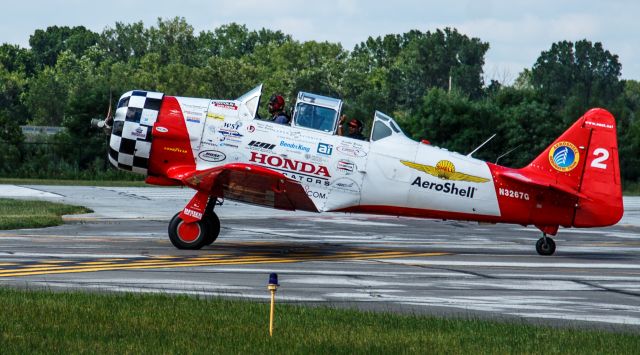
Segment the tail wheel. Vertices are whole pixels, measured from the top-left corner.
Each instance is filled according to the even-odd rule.
[[[206,220],[201,220],[196,222],[188,223],[185,222],[179,217],[180,213],[177,213],[171,220],[168,228],[168,232],[170,240],[175,247],[179,249],[186,249],[197,250],[208,244],[207,241],[210,234],[211,223]]]
[[[552,238],[544,236],[537,241],[536,246],[536,251],[537,251],[539,255],[548,256],[554,254],[556,247],[555,241]]]

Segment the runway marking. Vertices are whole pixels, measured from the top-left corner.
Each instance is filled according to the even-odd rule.
[[[406,257],[427,257],[447,255],[452,253],[436,252],[418,252],[365,248],[361,248],[339,251],[325,247],[294,247],[263,244],[259,246],[235,245],[223,245],[229,251],[225,253],[215,253],[192,256],[175,256],[167,255],[121,259],[117,258],[103,258],[71,260],[62,260],[55,262],[47,259],[47,263],[37,260],[0,264],[0,278],[71,273],[124,270],[173,268],[184,267],[195,267],[215,265],[265,264],[278,263],[289,263],[326,260],[355,260],[380,259]],[[257,247],[262,250],[250,250]]]

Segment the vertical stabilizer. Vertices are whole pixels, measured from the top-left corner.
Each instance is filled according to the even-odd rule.
[[[622,216],[623,211],[615,118],[609,112],[603,109],[592,109],[578,120],[526,167],[521,170],[526,173],[552,179],[555,185],[560,188],[579,192],[581,196],[578,201],[573,223],[574,227],[590,227],[611,225],[617,223]]]

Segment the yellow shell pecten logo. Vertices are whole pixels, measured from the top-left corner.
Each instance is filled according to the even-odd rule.
[[[455,171],[455,166],[451,161],[445,160],[440,160],[435,166],[425,165],[407,161],[401,161],[402,164],[411,168],[445,180],[464,181],[479,183],[483,183],[489,181],[489,179],[477,176],[475,176]]]

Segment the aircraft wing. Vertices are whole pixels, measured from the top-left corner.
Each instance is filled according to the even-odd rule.
[[[528,174],[523,174],[517,171],[505,171],[499,172],[499,176],[518,182],[523,183],[537,187],[547,188],[555,190],[569,195],[575,197],[579,198],[588,199],[588,197],[576,190],[558,183],[545,177]]]
[[[232,163],[204,170],[195,170],[191,167],[178,167],[170,169],[167,173],[169,178],[178,180],[195,189],[215,197],[228,198],[254,204],[286,210],[301,210],[319,212],[315,205],[308,196],[306,192],[299,182],[295,181],[276,171],[256,165],[240,163]]]

